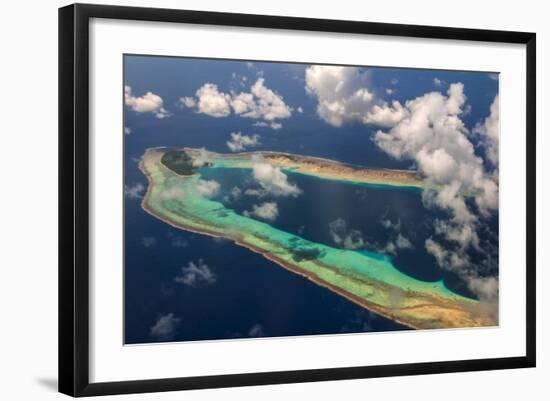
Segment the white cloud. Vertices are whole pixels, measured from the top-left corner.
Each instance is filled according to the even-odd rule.
[[[283,173],[279,167],[275,167],[270,164],[265,162],[260,158],[255,158],[253,164],[253,177],[260,185],[264,193],[276,196],[297,196],[302,192],[296,184],[289,183],[287,175]]]
[[[163,199],[168,200],[182,198],[184,194],[184,193],[183,189],[175,185],[163,189],[159,196]]]
[[[367,243],[364,239],[360,231],[353,229],[348,229],[346,221],[341,218],[339,218],[329,223],[329,230],[332,240],[338,245],[342,246],[346,249],[355,249],[364,248]]]
[[[185,285],[193,287],[200,284],[211,284],[215,283],[217,278],[215,274],[208,265],[204,263],[203,259],[199,259],[197,263],[190,261],[186,266],[181,269],[181,274],[175,277],[174,281]]]
[[[374,96],[366,86],[366,77],[357,67],[326,66],[312,65],[306,69],[305,73],[306,87],[307,92],[316,96],[318,101],[317,111],[320,117],[330,124],[337,127],[342,126],[345,122],[362,119],[366,110],[370,108],[374,101]]]
[[[230,115],[232,111],[237,115],[247,118],[260,119],[269,122],[279,119],[285,119],[290,117],[292,113],[291,108],[286,105],[282,96],[265,86],[265,82],[264,78],[258,78],[254,84],[250,87],[250,92],[233,93],[224,93],[219,91],[217,85],[210,83],[205,84],[195,93],[196,99],[189,97],[184,97],[180,98],[180,102],[186,107],[192,108],[197,107],[198,112],[202,113],[215,117],[226,117]],[[277,128],[277,123],[273,126]]]
[[[171,246],[178,248],[187,248],[189,245],[189,243],[184,237],[176,235],[171,232],[168,232],[168,237],[170,240]]]
[[[181,323],[181,319],[175,316],[174,313],[170,313],[161,316],[151,328],[150,333],[151,335],[160,339],[167,339],[172,338],[176,331],[176,327]]]
[[[242,195],[242,191],[239,187],[235,186],[230,190],[230,191],[228,195],[224,196],[224,200],[227,202],[229,202],[236,201],[240,199]]]
[[[442,86],[444,82],[440,79],[436,77],[433,80],[434,85],[437,86]]]
[[[462,83],[451,84],[446,97],[438,92],[432,92],[406,102],[406,116],[387,132],[378,131],[374,138],[375,143],[388,154],[397,159],[411,159],[415,162],[428,183],[439,187],[439,191],[430,191],[423,193],[426,205],[434,205],[451,210],[453,214],[453,220],[447,232],[449,238],[455,234],[455,230],[461,231],[465,229],[464,225],[475,226],[476,219],[469,210],[463,198],[464,193],[476,194],[475,199],[483,214],[489,209],[498,207],[498,187],[494,180],[485,173],[482,160],[475,155],[473,145],[467,138],[468,131],[459,116],[465,101]]]
[[[198,149],[198,151],[193,152],[193,160],[192,162],[194,167],[202,167],[207,164],[212,162],[214,155],[213,153],[207,150],[203,146],[203,148]]]
[[[233,199],[239,199],[242,193],[241,189],[238,187],[234,186],[231,190],[230,193]]]
[[[267,195],[267,192],[261,188],[249,188],[244,191],[244,193],[245,195],[252,196],[262,197]]]
[[[391,127],[407,117],[407,110],[397,100],[389,104],[377,98],[367,85],[367,76],[359,68],[353,67],[319,66],[314,65],[306,68],[306,92],[316,95],[318,102],[317,111],[320,117],[333,126],[340,127],[345,123],[354,121],[366,124],[371,124],[386,127]],[[386,93],[393,94],[395,89],[386,89]]]
[[[263,326],[259,324],[256,324],[252,326],[249,331],[248,334],[249,337],[262,337],[265,335]]]
[[[266,202],[260,205],[253,205],[252,211],[244,211],[244,216],[254,216],[259,217],[266,220],[272,221],[276,220],[279,214],[277,203],[273,202]]]
[[[498,169],[499,161],[499,109],[500,111],[499,102],[499,96],[496,95],[490,107],[490,115],[485,119],[483,123],[480,123],[475,127],[474,132],[480,135],[485,143],[486,155],[489,161]]]
[[[393,101],[390,105],[386,103],[382,103],[381,105],[374,105],[366,114],[362,119],[362,122],[366,124],[372,124],[387,127],[392,127],[408,116],[408,111],[397,101]]]
[[[145,191],[145,187],[142,183],[138,183],[134,185],[125,185],[124,189],[124,193],[128,198],[133,199],[137,199],[142,198]]]
[[[410,240],[402,235],[403,234],[399,233],[395,242],[397,248],[402,249],[411,249],[414,247],[413,246]]]
[[[192,108],[196,107],[197,104],[195,99],[192,97],[182,97],[179,99],[179,103],[181,107]]]
[[[499,283],[497,277],[471,277],[466,281],[471,291],[475,293],[482,301],[493,303],[498,303]]]
[[[255,134],[251,136],[246,135],[242,135],[241,132],[232,132],[230,135],[231,139],[225,143],[232,152],[237,152],[245,150],[248,147],[254,147],[260,145],[259,139],[260,137],[259,135]]]
[[[234,113],[240,115],[248,112],[256,107],[254,96],[252,93],[241,92],[241,93],[237,95],[233,95],[231,103]],[[248,117],[252,117],[252,115],[247,115]]]
[[[392,229],[396,231],[399,231],[401,227],[401,222],[399,218],[394,224],[390,219],[384,219],[384,218],[380,220],[380,223],[384,228],[389,229],[391,228]]]
[[[229,95],[218,91],[217,85],[210,83],[206,83],[196,91],[196,96],[198,100],[197,103],[198,112],[206,114],[212,117],[227,117],[231,112],[230,106],[231,98]],[[188,101],[188,105],[192,103]]]
[[[385,91],[387,95],[391,95],[395,93],[397,91],[394,89],[390,88],[386,88]]]
[[[442,245],[431,238],[428,238],[425,242],[425,247],[428,252],[434,256],[439,266],[451,271],[454,271],[458,273],[465,272],[468,267],[469,259],[463,250],[453,250],[444,248]]]
[[[156,245],[157,241],[155,237],[149,236],[145,236],[147,237],[142,237],[141,241],[142,245],[146,248],[149,248],[155,245]]]
[[[470,259],[464,249],[445,249],[442,245],[429,237],[425,242],[425,246],[427,251],[434,256],[439,266],[447,270],[455,272],[466,284],[471,291],[489,308],[488,312],[497,314],[498,309],[498,297],[499,285],[498,278],[493,276],[481,276],[478,271],[477,267],[472,265]]]
[[[210,198],[215,196],[219,193],[220,189],[220,185],[217,181],[213,180],[205,180],[199,179],[196,187],[199,193],[203,196],[207,198]]]
[[[133,131],[128,127],[124,127],[124,132],[127,136],[128,135]]]
[[[304,111],[302,107],[300,106],[298,107],[296,108],[298,109],[296,109],[298,113],[302,114]]]
[[[264,121],[258,121],[253,124],[254,127],[269,127],[274,130],[278,130],[282,128],[282,124],[277,122],[274,122],[268,123]]]
[[[133,96],[131,86],[126,85],[124,94],[126,106],[130,107],[134,111],[140,113],[144,113],[149,112],[153,113],[156,117],[160,119],[168,117],[171,115],[163,106],[163,99],[159,96],[151,92],[147,92],[144,96],[138,97]]]
[[[348,228],[347,222],[343,218],[339,218],[329,223],[329,232],[334,243],[346,249],[369,249],[384,254],[396,255],[398,250],[414,248],[410,240],[400,233],[398,233],[394,240],[388,240],[385,244],[381,244],[367,241],[359,230]],[[397,224],[393,224],[388,220],[382,220],[389,223],[386,228],[393,228],[398,229]]]
[[[284,119],[291,116],[291,110],[284,102],[283,98],[278,94],[264,85],[265,80],[259,77],[256,82],[250,87],[250,93],[242,93],[233,96],[232,105],[235,113],[244,117],[263,119],[268,121],[272,121],[276,119]]]
[[[393,85],[397,85],[399,82],[397,78],[392,78],[390,81],[391,84]]]

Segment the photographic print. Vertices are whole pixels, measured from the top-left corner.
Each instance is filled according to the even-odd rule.
[[[360,333],[431,329],[475,328],[499,326],[499,76],[496,72],[443,70],[154,56],[124,54],[123,125],[124,157],[124,344],[131,344]]]

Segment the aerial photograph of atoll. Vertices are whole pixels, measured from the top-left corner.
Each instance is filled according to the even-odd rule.
[[[124,126],[121,133],[124,143],[124,344],[390,332],[432,329],[475,329],[499,326],[499,164],[499,74],[490,72],[333,65],[133,55],[124,55]]]

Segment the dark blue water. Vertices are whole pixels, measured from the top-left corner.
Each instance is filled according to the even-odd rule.
[[[137,202],[127,202],[126,258],[125,281],[125,340],[126,344],[160,341],[184,341],[247,337],[254,334],[253,327],[261,327],[261,336],[285,336],[398,330],[404,327],[384,318],[377,316],[337,295],[312,283],[308,280],[287,271],[253,252],[226,241],[218,241],[211,238],[174,229],[162,222],[144,213]],[[201,258],[216,275],[215,283],[191,287],[174,282],[174,277],[178,276],[182,267]],[[151,328],[160,317],[170,313],[180,319],[173,333],[168,338],[151,335]],[[142,242],[144,236],[156,238],[155,244],[145,248]],[[174,246],[173,238],[178,238],[177,244],[187,243],[187,247]]]

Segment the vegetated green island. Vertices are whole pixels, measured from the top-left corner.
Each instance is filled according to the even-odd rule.
[[[263,163],[268,163],[285,171],[354,184],[425,188],[422,178],[412,171],[361,168],[326,159],[275,152],[256,152],[229,154],[209,153],[205,160],[203,150],[187,148],[152,148],[145,152],[139,166],[148,179],[148,188],[142,204],[144,210],[171,225],[184,230],[227,239],[260,254],[291,272],[301,275],[369,310],[412,328],[418,329],[491,326],[496,325],[495,317],[482,302],[452,292],[442,281],[432,282],[420,281],[405,274],[396,269],[389,258],[379,254],[336,248],[307,240],[297,235],[277,229],[252,217],[241,215],[221,203],[202,195],[198,188],[201,181],[201,170],[215,168],[253,168],[254,162],[261,158]]]

